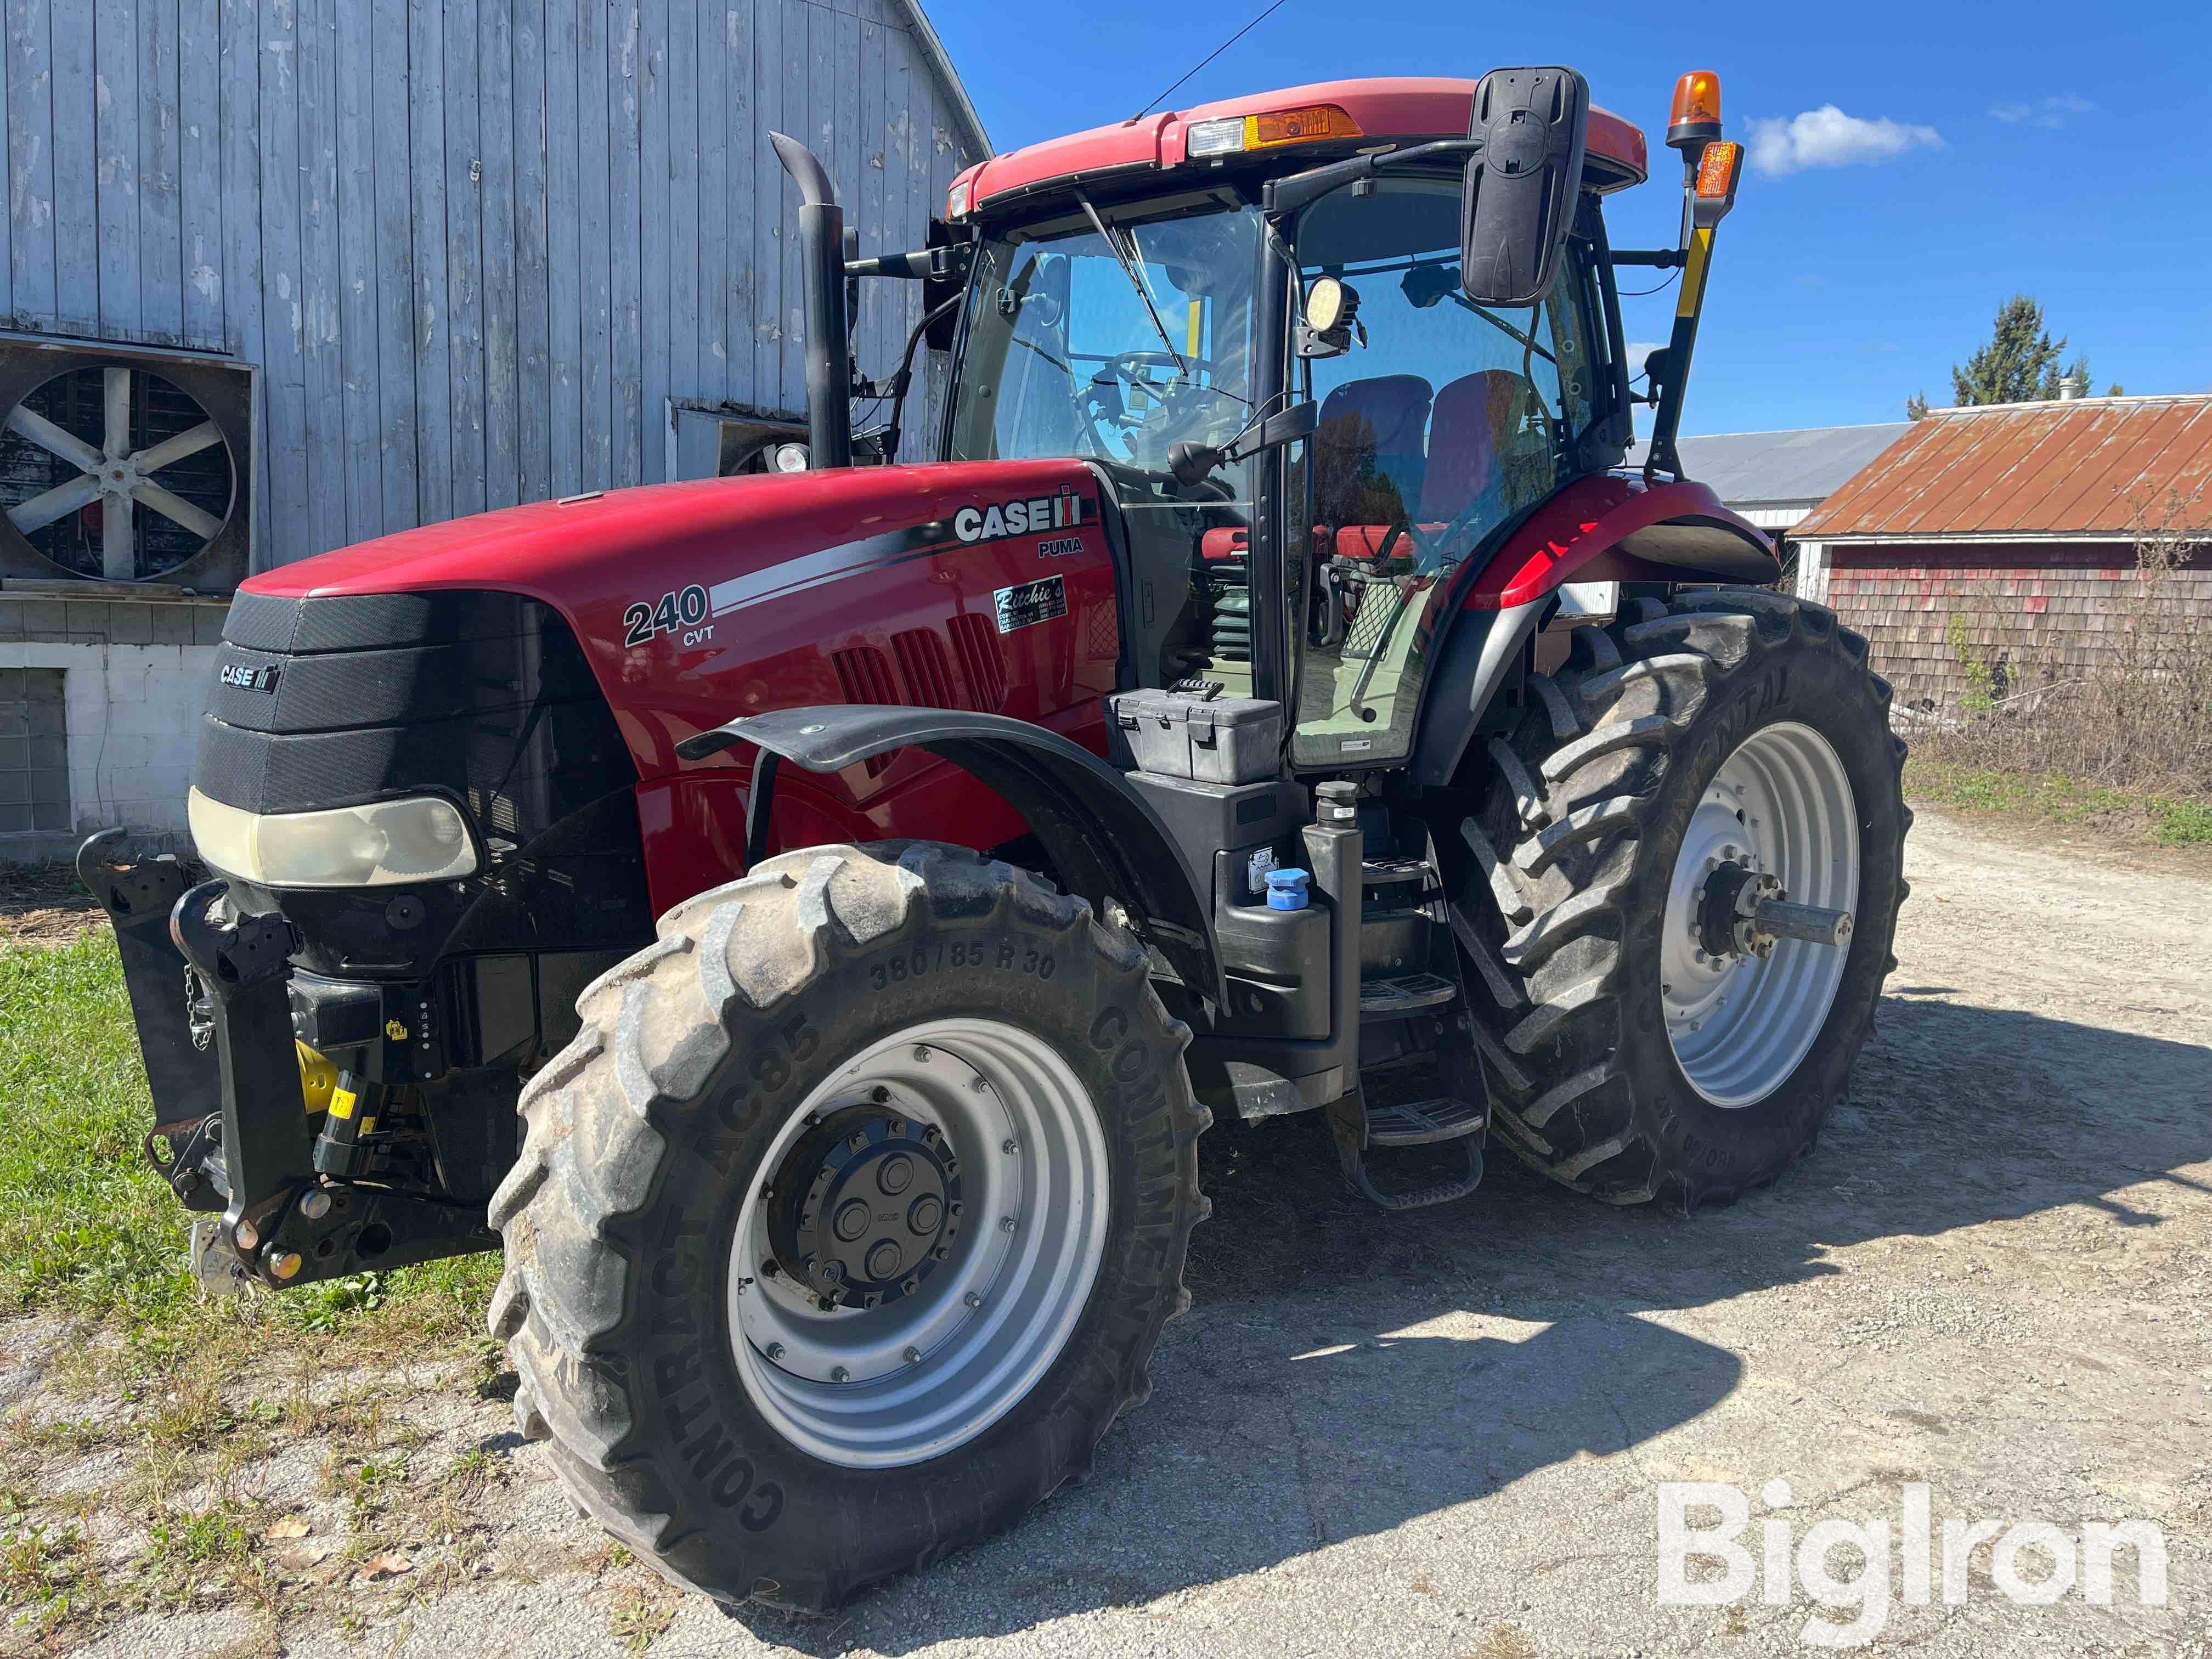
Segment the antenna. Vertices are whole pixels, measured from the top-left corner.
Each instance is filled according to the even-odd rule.
[[[1125,125],[1133,125],[1191,78],[1285,3],[1285,0],[1273,0],[1265,9],[1126,121]]]

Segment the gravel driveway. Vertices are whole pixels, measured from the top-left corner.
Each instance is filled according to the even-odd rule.
[[[1750,1493],[1753,1524],[1898,1517],[1905,1482],[1926,1482],[1934,1517],[2154,1522],[2166,1545],[2168,1606],[2139,1607],[2134,1554],[2120,1554],[2112,1606],[2016,1607],[2000,1592],[1986,1542],[1966,1558],[1962,1604],[1891,1607],[1880,1645],[1926,1655],[2212,1653],[2212,882],[2002,842],[1923,814],[1907,856],[1912,884],[1877,1037],[1815,1156],[1766,1193],[1697,1218],[1604,1208],[1550,1188],[1501,1156],[1474,1199],[1394,1220],[1343,1195],[1321,1126],[1301,1121],[1208,1137],[1204,1177],[1218,1210],[1193,1247],[1194,1316],[1169,1328],[1151,1404],[1110,1433],[1091,1483],[1058,1496],[1010,1536],[867,1595],[834,1621],[721,1612],[610,1559],[496,1404],[456,1388],[422,1387],[402,1407],[429,1436],[414,1469],[482,1447],[495,1455],[493,1556],[470,1571],[364,1600],[361,1628],[287,1634],[292,1655],[596,1655],[648,1639],[653,1654],[1304,1655],[1750,1654],[1799,1650],[1812,1603],[1660,1607],[1655,1541],[1660,1482],[1726,1481]],[[237,1611],[137,1622],[85,1651],[118,1655],[215,1653],[263,1626]],[[313,1499],[311,1455],[258,1477]],[[1771,1516],[1759,1490],[1780,1480],[1793,1505]]]

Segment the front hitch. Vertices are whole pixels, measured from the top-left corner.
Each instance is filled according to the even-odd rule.
[[[362,1109],[334,1114],[343,1085],[320,1097],[305,1090],[290,995],[291,957],[300,947],[296,932],[285,916],[240,912],[223,879],[187,887],[182,865],[166,856],[129,866],[113,861],[121,835],[112,831],[91,837],[79,851],[78,872],[113,922],[155,1110],[146,1154],[186,1208],[221,1213],[196,1229],[195,1269],[206,1283],[229,1285],[233,1277],[222,1264],[233,1255],[247,1274],[268,1285],[301,1283],[499,1246],[482,1206],[433,1192],[396,1189],[368,1138],[386,1099],[402,1100],[407,1092],[354,1079]],[[317,1117],[343,1130],[344,1158],[318,1158]]]
[[[188,884],[184,866],[170,854],[126,865],[114,861],[126,839],[120,829],[97,833],[82,844],[76,860],[79,879],[106,911],[112,925],[153,1098],[155,1123],[144,1139],[147,1156],[188,1209],[220,1210],[223,1200],[201,1174],[202,1140],[208,1126],[219,1122],[222,1098],[220,1077],[204,1034],[193,1032],[187,975],[170,935],[171,911]]]
[[[290,957],[299,947],[296,931],[283,915],[216,912],[228,893],[228,883],[217,878],[195,886],[177,901],[170,919],[171,939],[189,965],[210,1012],[221,1088],[221,1155],[228,1198],[219,1231],[241,1258],[280,1283],[297,1275],[302,1258],[279,1247],[278,1224],[302,1187],[313,1182],[313,1145],[303,1106],[288,987]]]

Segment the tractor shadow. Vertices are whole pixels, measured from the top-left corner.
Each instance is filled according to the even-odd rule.
[[[1693,1217],[1601,1206],[1559,1189],[1494,1149],[1484,1188],[1468,1200],[1403,1216],[1384,1216],[1344,1190],[1318,1120],[1218,1128],[1203,1145],[1202,1180],[1217,1211],[1194,1238],[1188,1274],[1197,1310],[1169,1329],[1153,1365],[1154,1401],[1109,1432],[1090,1482],[1062,1492],[1008,1534],[865,1596],[836,1620],[804,1620],[754,1609],[736,1615],[758,1634],[810,1653],[905,1652],[955,1638],[1006,1635],[1086,1611],[1142,1605],[1182,1589],[1285,1565],[1327,1546],[1484,1498],[1536,1472],[1634,1448],[1721,1405],[1746,1377],[1742,1358],[1661,1323],[1664,1315],[1837,1273],[1827,1250],[1881,1237],[1929,1236],[2081,1204],[2130,1227],[2161,1225],[2164,1194],[2194,1203],[2209,1188],[2185,1167],[2212,1160],[2212,1053],[2191,1044],[1934,1000],[1945,988],[1913,986],[1885,998],[1878,1031],[1814,1153],[1766,1191]]]

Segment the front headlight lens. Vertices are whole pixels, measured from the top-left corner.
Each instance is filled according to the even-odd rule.
[[[199,855],[214,868],[257,884],[279,888],[380,886],[457,878],[477,868],[477,854],[459,811],[448,801],[436,797],[414,797],[324,811],[284,814],[255,814],[216,801],[194,787],[188,797],[188,821]]]

